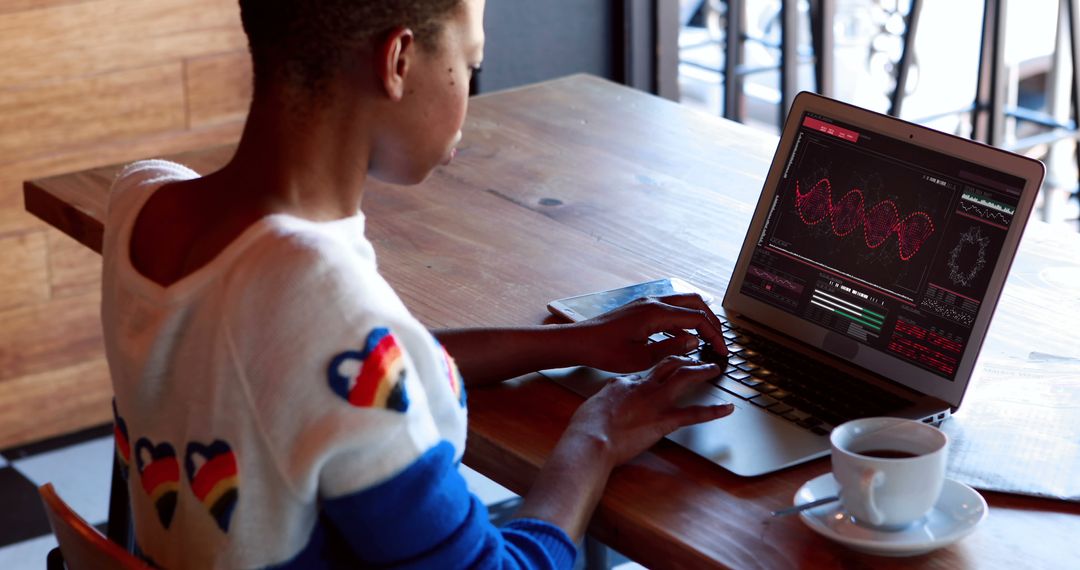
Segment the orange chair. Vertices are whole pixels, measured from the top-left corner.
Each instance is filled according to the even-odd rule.
[[[59,545],[59,559],[55,550],[49,555],[49,567],[67,568],[71,570],[148,569],[148,565],[109,540],[70,508],[57,494],[51,483],[47,483],[38,489],[44,505],[48,520]]]

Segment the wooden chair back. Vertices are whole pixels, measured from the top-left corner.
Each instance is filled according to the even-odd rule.
[[[151,567],[108,539],[76,513],[59,497],[51,483],[39,487],[39,493],[44,504],[47,517],[59,544],[59,549],[68,570],[145,569]]]

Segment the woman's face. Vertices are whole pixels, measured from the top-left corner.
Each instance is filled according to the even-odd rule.
[[[414,55],[407,73],[402,98],[392,106],[390,126],[382,140],[377,141],[370,165],[372,175],[384,181],[400,184],[415,184],[424,180],[438,165],[449,163],[459,142],[467,108],[470,78],[482,62],[484,42],[483,22],[484,0],[462,0],[461,5],[448,16],[434,49],[413,45]]]

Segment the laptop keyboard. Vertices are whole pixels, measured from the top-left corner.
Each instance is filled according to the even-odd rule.
[[[834,426],[856,418],[891,414],[913,403],[908,400],[881,389],[784,346],[735,327],[721,316],[723,331],[729,353],[724,374],[713,382],[717,387],[818,435],[827,435]],[[686,355],[697,360],[723,363],[724,358],[716,354],[708,344],[702,342],[697,349]]]

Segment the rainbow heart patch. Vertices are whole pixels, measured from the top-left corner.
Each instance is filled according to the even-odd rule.
[[[179,467],[173,446],[165,442],[155,445],[145,437],[138,440],[134,449],[136,464],[143,488],[152,501],[162,524],[167,529],[170,525],[176,508],[179,483]]]
[[[128,431],[126,423],[119,414],[116,405],[115,399],[113,399],[112,406],[114,418],[114,434],[115,450],[116,456],[119,462],[121,473],[125,480],[128,478],[131,455],[131,450]]]
[[[444,370],[448,378],[451,389],[458,401],[461,407],[466,407],[466,395],[464,387],[464,382],[456,363],[445,347],[439,344],[443,355]]]
[[[216,440],[208,446],[197,442],[189,442],[185,455],[185,471],[191,488],[196,497],[209,512],[223,532],[227,532],[238,498],[238,466],[236,457],[228,444],[221,440]]]
[[[394,336],[385,328],[381,327],[373,330],[368,336],[361,351],[345,351],[335,356],[328,367],[328,381],[333,391],[352,405],[358,407],[381,407],[402,412],[407,410],[409,402],[404,383],[405,369],[404,355]]]

